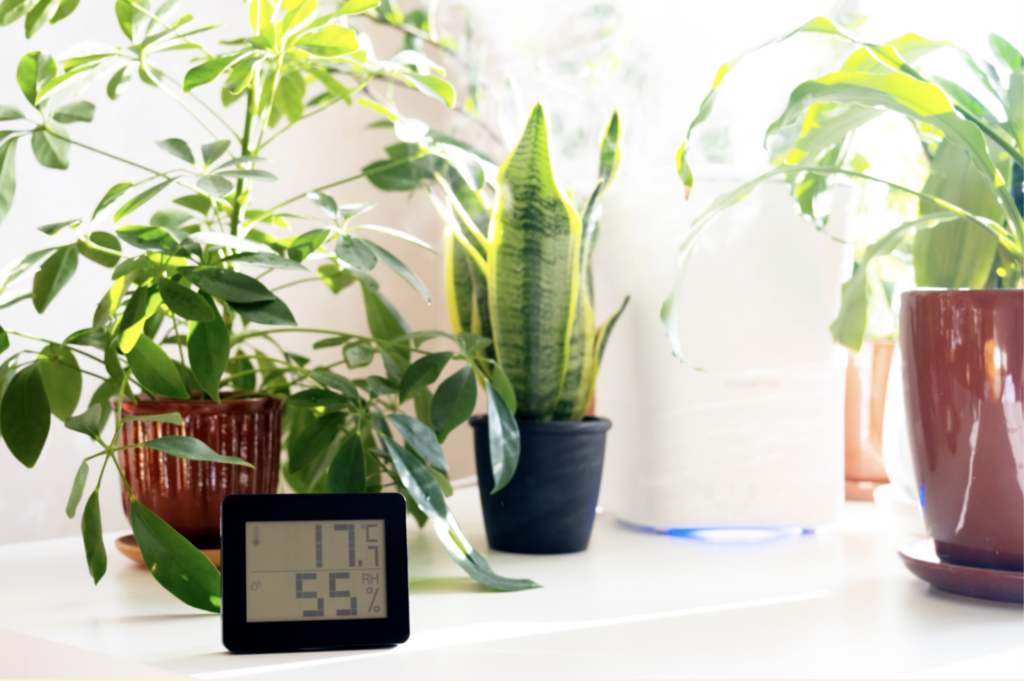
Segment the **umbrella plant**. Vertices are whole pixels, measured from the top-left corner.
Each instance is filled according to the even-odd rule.
[[[94,442],[97,451],[85,457],[73,482],[66,513],[72,518],[86,496],[81,525],[89,571],[97,582],[106,572],[98,489],[108,468],[120,474],[118,433],[130,420],[158,420],[182,426],[181,415],[124,416],[121,405],[142,395],[215,400],[264,395],[285,399],[286,481],[298,492],[401,492],[421,525],[429,518],[450,554],[473,578],[496,589],[528,588],[533,582],[497,577],[460,531],[443,500],[451,491],[441,439],[468,416],[458,391],[431,388],[448,360],[467,364],[458,376],[483,367],[480,351],[491,341],[469,333],[412,332],[370,273],[379,264],[393,270],[429,301],[429,293],[417,275],[367,234],[379,234],[430,247],[404,232],[361,222],[370,205],[339,205],[326,191],[336,186],[390,172],[428,156],[444,168],[463,166],[461,148],[422,139],[391,102],[371,94],[375,82],[411,87],[450,106],[456,94],[439,69],[421,54],[405,49],[388,60],[375,56],[367,36],[348,27],[350,15],[377,11],[377,0],[352,0],[321,8],[316,0],[253,0],[246,9],[252,34],[207,47],[197,40],[216,26],[194,27],[192,15],[176,15],[173,0],[155,8],[145,0],[115,0],[111,9],[125,36],[125,45],[100,47],[61,62],[38,50],[22,57],[16,78],[27,104],[0,103],[0,207],[1,222],[15,200],[17,149],[27,141],[37,162],[46,168],[67,169],[73,148],[121,161],[126,175],[85,212],[39,228],[57,243],[7,263],[0,273],[0,309],[29,301],[40,314],[54,314],[54,301],[74,277],[82,257],[110,270],[110,288],[102,292],[91,325],[60,339],[41,338],[24,330],[0,329],[0,433],[13,455],[29,469],[40,459],[53,416]],[[394,118],[398,133],[417,140],[416,152],[263,208],[257,206],[259,184],[277,180],[264,167],[268,146],[286,129],[339,103],[369,106]],[[206,129],[208,140],[165,139],[156,143],[168,156],[169,165],[152,168],[86,143],[66,126],[92,121],[95,107],[83,98],[97,82],[110,99],[122,98],[135,82],[158,89]],[[212,611],[219,609],[219,576],[210,562],[183,537],[137,501],[129,488],[131,522],[148,568],[163,586],[190,605]],[[361,289],[370,331],[369,336],[300,327],[285,302],[261,280],[274,269],[306,280],[309,273],[336,293],[352,285]],[[26,16],[26,34],[68,16],[77,2],[3,0],[0,24]],[[249,466],[190,437],[172,436],[138,444],[183,459]],[[280,347],[280,333],[311,333],[314,348],[338,347],[339,359],[322,366]],[[197,56],[180,79],[158,64],[171,51],[189,51]],[[101,380],[85,409],[79,410],[83,374]],[[383,374],[350,379],[343,372],[371,365],[379,357]],[[209,106],[193,90],[217,87],[222,107]],[[289,237],[274,236],[273,227],[292,228],[300,224],[313,227]],[[449,343],[446,352],[428,352],[421,347],[427,341]],[[9,352],[12,336],[37,349]],[[307,199],[320,217],[291,210]],[[163,201],[146,221],[138,216]],[[402,413],[407,404],[420,418]]]
[[[919,199],[919,216],[890,231],[866,249],[850,279],[843,285],[840,313],[830,328],[835,339],[853,350],[859,349],[868,323],[868,266],[913,235],[913,261],[917,285],[950,288],[1019,288],[1024,267],[1024,227],[1021,190],[1024,179],[1024,61],[1019,50],[995,33],[989,38],[994,61],[988,61],[945,42],[928,40],[911,33],[882,44],[861,41],[820,16],[761,48],[803,33],[824,34],[857,47],[838,70],[795,87],[783,112],[766,132],[766,143],[773,151],[774,169],[718,198],[695,220],[682,245],[675,288],[662,307],[662,321],[676,357],[683,358],[677,318],[677,302],[688,264],[701,234],[715,215],[743,199],[761,183],[778,175],[789,181],[800,212],[822,229],[828,219],[815,199],[826,193],[837,175],[881,183]],[[886,112],[902,115],[917,128],[931,169],[923,188],[906,187],[871,174],[865,158],[849,152],[851,138],[861,127]],[[917,68],[916,61],[935,50],[955,50],[996,108],[988,107],[965,86]],[[721,81],[751,50],[722,66],[686,136],[710,116]],[[677,151],[677,169],[688,194],[694,182],[686,139]]]
[[[627,301],[603,324],[595,327],[591,259],[599,230],[602,196],[615,178],[620,164],[620,121],[617,113],[613,114],[600,140],[598,180],[583,204],[576,206],[556,181],[548,146],[548,133],[543,107],[535,105],[518,143],[497,170],[478,152],[477,160],[485,170],[477,182],[467,181],[465,172],[431,166],[432,160],[417,161],[411,166],[420,172],[415,184],[424,186],[446,223],[445,242],[446,289],[452,329],[457,333],[468,332],[491,341],[479,349],[476,376],[488,396],[488,427],[496,493],[513,478],[519,453],[511,434],[517,419],[532,421],[580,421],[592,402],[599,364],[610,333]],[[467,373],[461,387],[467,405],[474,404],[477,388]],[[376,176],[370,180],[384,189],[397,188]]]

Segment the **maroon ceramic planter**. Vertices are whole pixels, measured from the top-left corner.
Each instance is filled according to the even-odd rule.
[[[148,448],[136,448],[119,452],[120,462],[126,478],[139,501],[200,548],[217,548],[220,544],[220,505],[226,495],[250,493],[267,494],[276,492],[280,465],[281,413],[283,403],[276,399],[261,397],[239,399],[178,401],[140,399],[138,404],[125,403],[122,414],[160,414],[178,412],[182,415],[184,427],[158,422],[128,422],[119,434],[119,447],[171,435],[187,435],[201,440],[220,454],[239,457],[253,464],[255,469],[240,466],[183,460]],[[122,484],[122,494],[125,513],[129,513],[129,496]]]
[[[1022,368],[1024,361],[1024,290],[925,290],[903,293],[901,315],[901,349],[903,354],[904,386],[911,445],[927,530],[942,561],[971,566],[1012,570],[1024,570],[1024,410]]]

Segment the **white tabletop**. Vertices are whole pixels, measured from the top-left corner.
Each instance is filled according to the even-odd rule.
[[[221,646],[220,619],[182,605],[112,547],[116,534],[106,535],[109,569],[99,586],[91,586],[80,538],[70,538],[0,546],[0,676],[190,676],[207,679],[258,678],[704,678],[722,677],[819,678],[1024,678],[1024,619],[1021,607],[954,596],[933,589],[907,572],[895,552],[900,539],[889,532],[880,510],[870,503],[847,503],[841,521],[817,532],[753,544],[717,544],[638,531],[599,514],[588,552],[558,556],[529,556],[487,551],[476,488],[459,490],[450,501],[468,536],[502,575],[532,578],[545,588],[515,593],[489,593],[465,576],[450,560],[432,532],[409,528],[412,635],[408,643],[389,649],[232,656]]]

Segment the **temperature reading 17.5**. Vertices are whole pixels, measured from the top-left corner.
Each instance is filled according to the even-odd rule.
[[[329,519],[321,521],[246,522],[247,604],[248,622],[379,618],[388,616],[385,572],[384,523],[382,519],[362,520]]]

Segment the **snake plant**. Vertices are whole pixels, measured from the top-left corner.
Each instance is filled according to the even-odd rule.
[[[1024,140],[1024,60],[1019,50],[997,35],[989,37],[994,63],[976,57],[946,42],[928,40],[912,33],[881,44],[863,42],[820,17],[757,48],[766,47],[801,33],[824,34],[857,47],[838,71],[800,84],[791,94],[785,110],[766,132],[766,143],[771,137],[775,169],[715,199],[709,209],[697,218],[681,245],[680,264],[674,289],[662,308],[662,321],[676,356],[683,360],[677,320],[677,301],[688,263],[702,232],[717,214],[746,197],[761,183],[780,174],[790,183],[800,211],[822,229],[828,216],[817,214],[815,199],[827,191],[836,175],[881,183],[919,198],[919,216],[899,226],[868,247],[852,276],[843,286],[840,313],[830,328],[835,339],[853,350],[860,349],[868,318],[868,264],[895,249],[910,235],[914,235],[913,253],[917,285],[953,288],[1019,288],[1024,264],[1024,222],[1022,218],[1022,176]],[[847,152],[854,132],[887,111],[901,114],[918,129],[932,170],[923,188],[915,190],[869,174],[867,160]],[[961,85],[936,75],[925,75],[915,64],[918,59],[939,49],[955,50],[998,107],[995,113]],[[718,88],[726,76],[751,50],[722,66],[689,129],[688,136],[711,114]],[[687,158],[688,142],[684,141],[677,153],[677,170],[688,194],[695,181]]]
[[[401,157],[412,157],[412,163],[395,172],[369,174],[372,183],[384,190],[406,191],[423,185],[446,224],[444,244],[447,299],[452,328],[459,337],[468,334],[491,341],[477,349],[476,377],[487,391],[489,438],[496,493],[513,477],[520,453],[517,420],[562,421],[583,419],[592,401],[599,364],[610,333],[626,302],[603,324],[595,328],[591,257],[598,234],[602,198],[619,169],[621,128],[618,113],[613,114],[600,140],[598,181],[584,203],[578,207],[559,186],[551,163],[544,109],[538,104],[532,111],[519,141],[498,169],[481,152],[433,130],[418,144],[397,145],[388,149],[389,159],[367,167],[367,171]],[[463,379],[449,391],[440,385],[433,405],[451,403],[450,391],[472,409],[477,385]],[[447,381],[460,381],[458,373]]]

